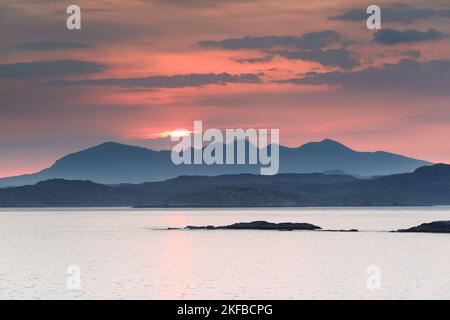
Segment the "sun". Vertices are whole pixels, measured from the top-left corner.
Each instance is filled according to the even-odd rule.
[[[188,136],[192,133],[188,130],[184,129],[176,129],[178,130],[169,131],[165,131],[158,134],[158,136],[163,138],[168,137],[181,137]]]
[[[179,129],[175,130],[169,133],[170,136],[173,137],[181,137],[188,136],[192,133],[190,131],[183,129]]]

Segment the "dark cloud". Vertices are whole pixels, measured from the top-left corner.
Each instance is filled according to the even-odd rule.
[[[215,74],[212,73],[208,74],[191,74],[167,76],[155,76],[139,78],[121,78],[89,80],[71,81],[61,80],[50,82],[56,85],[86,85],[109,86],[117,86],[135,88],[173,88],[196,87],[215,84],[240,83],[259,83],[261,80],[258,75],[252,74],[245,74],[233,75],[226,73]]]
[[[6,64],[0,64],[0,78],[19,78],[34,77],[57,76],[65,75],[86,74],[99,72],[105,69],[105,65],[86,61],[76,60],[55,60],[51,61],[40,61]]]
[[[362,70],[351,72],[347,72],[307,73],[306,77],[275,81],[279,83],[290,83],[308,85],[327,85],[339,87],[343,89],[359,91],[392,92],[398,91],[407,92],[411,94],[426,94],[449,95],[448,84],[450,81],[450,60],[434,60],[422,63],[411,60],[405,59],[396,64],[386,64],[381,67],[372,67]]]
[[[56,41],[43,41],[41,42],[30,42],[16,43],[9,46],[10,49],[20,50],[33,51],[49,51],[69,49],[82,49],[91,48],[91,46],[87,44],[78,42]]]
[[[305,60],[310,61],[317,62],[323,65],[332,67],[336,66],[340,67],[344,69],[350,69],[358,65],[359,65],[358,61],[348,50],[344,49],[329,49],[325,50],[320,50],[298,51],[285,51],[281,50],[273,52],[287,59],[292,60]]]
[[[269,62],[273,60],[273,56],[263,56],[265,57],[247,58],[237,58],[231,59],[234,61],[243,64],[262,63]]]
[[[304,34],[298,41],[298,47],[304,49],[318,49],[323,48],[331,44],[339,43],[341,40],[340,34],[336,32],[331,30],[319,32],[313,32]]]
[[[388,22],[411,23],[420,20],[426,20],[436,16],[445,17],[450,17],[450,10],[444,9],[421,8],[403,4],[397,4],[389,6],[381,6],[382,16],[382,22]],[[349,10],[340,15],[328,18],[332,20],[355,21],[365,21],[370,14],[366,13],[366,8],[358,8]]]
[[[251,49],[272,49],[278,47],[290,47],[304,49],[320,49],[332,44],[338,43],[342,40],[340,34],[331,30],[307,33],[300,37],[296,36],[272,36],[250,37],[231,39],[226,39],[218,41],[210,40],[200,41],[199,46],[206,48],[215,48],[228,50]]]
[[[375,32],[373,37],[373,41],[384,44],[391,45],[414,42],[419,42],[437,40],[444,38],[445,34],[441,32],[434,29],[430,29],[424,32],[413,29],[410,29],[401,31],[393,29],[382,29]]]

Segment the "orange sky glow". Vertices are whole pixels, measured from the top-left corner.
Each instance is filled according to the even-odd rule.
[[[292,147],[330,137],[360,151],[384,150],[435,162],[450,162],[450,90],[440,90],[439,85],[448,79],[442,66],[446,67],[450,51],[450,18],[441,15],[404,22],[401,18],[384,21],[383,29],[398,31],[413,29],[424,34],[431,28],[439,33],[433,38],[383,43],[360,21],[335,17],[354,9],[365,9],[367,2],[358,0],[329,0],[307,1],[284,0],[204,1],[145,1],[131,0],[77,1],[83,12],[82,31],[68,31],[65,27],[67,1],[33,1],[0,2],[0,98],[0,177],[37,171],[51,164],[60,156],[106,141],[116,141],[160,149],[170,135],[189,134],[195,120],[201,120],[208,128],[279,128],[281,144]],[[297,37],[329,30],[339,35],[338,40],[319,44],[286,45],[282,42],[272,46],[251,43],[246,37]],[[41,71],[35,62],[59,60],[88,62],[85,71],[67,66],[66,72],[60,68],[50,74]],[[439,0],[427,2],[409,0],[407,10],[414,10],[420,16],[420,9],[449,10],[448,2]],[[12,75],[18,63],[28,63],[29,69]],[[380,6],[397,11],[393,1],[381,1]],[[226,39],[241,39],[239,45],[217,44]],[[31,49],[19,49],[23,43],[34,43]],[[79,47],[67,48],[63,43],[76,43]],[[216,41],[215,45],[205,46],[202,41]],[[331,55],[332,49],[346,56]],[[183,127],[186,132],[172,132]],[[389,86],[384,79],[393,79]]]

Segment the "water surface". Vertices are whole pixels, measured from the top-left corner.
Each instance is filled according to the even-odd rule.
[[[0,299],[261,299],[450,299],[450,234],[402,234],[386,232],[436,220],[450,220],[450,207],[432,207],[428,208],[349,208],[261,209],[204,209],[166,210],[115,208],[89,209],[0,209]],[[291,232],[243,230],[189,231],[185,230],[169,231],[159,229],[192,225],[221,225],[253,220],[264,220],[272,222],[307,222],[329,229],[360,229],[359,233],[296,231]],[[73,264],[81,269],[81,289],[68,291],[66,270]],[[367,282],[371,275],[366,270],[374,265],[380,270],[381,288],[368,289]]]

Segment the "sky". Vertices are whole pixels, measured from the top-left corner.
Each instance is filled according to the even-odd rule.
[[[205,128],[279,128],[281,144],[292,147],[327,138],[334,139],[360,151],[384,150],[434,162],[450,162],[450,5],[447,0],[413,1],[376,1],[381,8],[382,30],[369,30],[366,26],[366,9],[370,2],[357,0],[131,0],[126,1],[112,0],[0,0],[0,177],[35,172],[50,165],[62,155],[107,141],[115,141],[159,149],[168,147],[167,132],[182,128],[192,130],[193,120],[202,120]],[[68,30],[66,8],[74,3],[81,7],[81,30]]]

